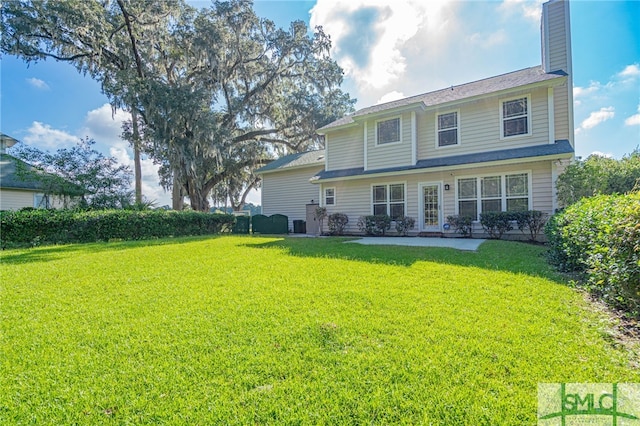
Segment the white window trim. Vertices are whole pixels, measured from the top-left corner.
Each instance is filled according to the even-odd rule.
[[[336,187],[324,187],[323,190],[323,201],[324,207],[331,206],[336,206],[337,204],[337,199],[336,195],[337,195]],[[326,195],[327,190],[333,190],[333,204],[327,204],[326,199],[327,201],[327,193]]]
[[[383,185],[387,187],[387,199],[386,203],[387,209],[387,213],[390,217],[390,203],[391,205],[390,196],[390,192],[389,187],[392,185],[402,184],[404,189],[403,193],[404,201],[404,215],[407,216],[407,181],[396,181],[392,182],[388,182],[374,183],[370,184],[370,214],[374,216],[374,198],[373,187],[378,186],[383,186]]]
[[[499,123],[500,129],[500,140],[510,140],[519,138],[528,137],[532,136],[532,112],[533,106],[531,100],[531,94],[525,94],[523,95],[514,96],[507,98],[503,98],[499,100],[499,111],[500,119]],[[504,127],[503,106],[504,102],[512,101],[513,100],[520,99],[525,97],[527,100],[527,127],[528,133],[524,134],[515,135],[509,136],[504,136]]]
[[[477,204],[477,216],[473,223],[479,223],[479,217],[482,212],[482,208],[481,179],[485,177],[501,176],[501,211],[506,211],[507,198],[506,193],[506,180],[505,176],[510,175],[527,174],[528,192],[528,202],[529,210],[533,210],[533,196],[532,192],[533,184],[533,175],[531,170],[516,170],[518,171],[497,172],[474,175],[456,176],[455,181],[455,214],[459,215],[458,181],[461,179],[465,179],[476,178],[476,186],[477,196],[476,200]]]
[[[401,144],[403,140],[403,124],[402,115],[397,115],[399,116],[395,116],[382,119],[376,120],[374,126],[374,133],[375,131],[374,138],[374,147],[384,147],[396,145]],[[380,144],[378,142],[378,123],[392,120],[399,119],[399,141]]]
[[[435,117],[435,148],[439,150],[440,149],[446,149],[454,147],[458,147],[461,146],[461,134],[460,127],[461,129],[460,112],[459,108],[458,109],[450,110],[440,111],[436,112]],[[457,143],[453,145],[439,146],[439,138],[438,119],[440,115],[449,114],[455,112],[457,115],[457,128],[456,126],[457,134]]]

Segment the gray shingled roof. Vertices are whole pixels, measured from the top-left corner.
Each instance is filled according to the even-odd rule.
[[[324,161],[325,149],[292,154],[277,159],[257,170],[255,173],[263,173],[278,170],[316,165],[324,165],[325,159]]]
[[[25,162],[8,154],[0,154],[0,188],[7,189],[15,189],[29,191],[40,191],[44,190],[44,184],[40,180],[32,178],[18,176],[16,164],[21,162],[27,170],[38,173],[42,173],[42,172]],[[82,188],[70,184],[68,188],[64,189],[71,195],[80,195],[85,192]]]
[[[549,144],[487,152],[468,154],[428,159],[418,161],[416,165],[370,170],[365,171],[363,167],[328,171],[323,170],[315,176],[310,179],[313,181],[320,181],[330,179],[360,176],[373,175],[383,173],[417,170],[451,166],[517,159],[523,158],[540,157],[556,155],[562,156],[573,153],[574,151],[568,140],[558,140],[553,144]]]
[[[418,95],[398,100],[361,109],[352,114],[341,118],[319,129],[320,133],[333,128],[355,123],[354,117],[358,117],[421,103],[424,107],[428,107],[501,91],[564,77],[568,75],[563,71],[556,71],[549,73],[545,73],[540,65],[521,70],[468,83]]]

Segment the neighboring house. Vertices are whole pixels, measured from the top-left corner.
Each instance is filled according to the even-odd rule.
[[[0,210],[18,210],[25,207],[38,208],[60,208],[65,206],[70,200],[69,196],[55,195],[48,193],[42,182],[36,179],[20,176],[19,169],[37,171],[30,165],[17,158],[6,153],[6,149],[16,144],[18,141],[11,137],[4,134],[0,134]],[[72,194],[76,196],[81,194],[80,189]]]
[[[444,226],[448,215],[470,215],[478,221],[482,212],[522,210],[538,210],[551,214],[558,208],[555,186],[556,178],[574,156],[573,105],[569,5],[568,1],[554,0],[542,5],[542,65],[362,109],[329,124],[317,131],[325,137],[324,163],[316,152],[283,157],[258,171],[263,177],[262,201],[264,214],[283,213],[292,220],[305,218],[301,204],[311,197],[327,208],[328,213],[341,212],[349,216],[347,232],[358,233],[356,225],[359,216],[384,213],[394,217],[409,216],[416,218],[416,233],[453,233]],[[309,156],[317,161],[294,167],[296,156]],[[473,232],[482,231],[477,221]],[[304,193],[304,197],[291,196]]]

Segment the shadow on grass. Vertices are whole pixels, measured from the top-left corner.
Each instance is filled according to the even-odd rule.
[[[0,257],[2,263],[11,264],[18,264],[34,262],[45,262],[71,256],[75,254],[90,253],[97,253],[109,251],[119,251],[130,250],[142,247],[182,244],[190,243],[195,241],[216,238],[220,237],[220,235],[204,235],[198,236],[154,239],[152,240],[134,240],[106,242],[84,243],[79,243],[64,245],[56,245],[28,248],[22,248],[3,251]]]
[[[251,244],[242,244],[242,246],[257,249],[285,249],[290,256],[331,258],[410,267],[416,262],[425,261],[459,266],[474,267],[491,270],[496,270],[545,278],[560,283],[565,283],[564,278],[547,263],[545,257],[546,247],[518,242],[489,240],[482,244],[476,252],[458,250],[450,248],[345,244],[350,238],[281,238],[276,241]]]

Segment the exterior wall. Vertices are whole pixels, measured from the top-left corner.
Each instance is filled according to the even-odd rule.
[[[29,191],[25,191],[5,189],[0,189],[0,210],[17,210],[26,207],[34,207],[34,192]]]
[[[547,144],[549,140],[548,92],[546,86],[534,90],[513,92],[505,96],[489,98],[440,110],[431,110],[419,113],[417,118],[418,150],[418,160],[515,148]],[[531,95],[531,136],[517,136],[504,139],[500,139],[500,109],[502,100],[523,95]],[[436,119],[437,115],[457,109],[459,125],[458,135],[459,141],[458,145],[437,148]]]
[[[292,170],[285,170],[273,173],[265,173],[262,177],[262,189],[261,194],[262,212],[264,215],[283,214],[288,216],[289,224],[289,229],[293,230],[293,220],[306,220],[306,204],[309,204],[311,200],[318,201],[319,195],[319,186],[309,183],[310,178],[322,170],[322,167],[306,167]]]
[[[450,171],[417,173],[406,175],[337,181],[324,183],[321,187],[334,187],[336,191],[336,205],[327,207],[328,214],[339,212],[347,214],[350,220],[344,232],[356,234],[360,232],[357,227],[358,217],[372,214],[371,186],[376,184],[405,183],[406,187],[406,206],[405,215],[416,219],[416,227],[413,231],[414,236],[419,232],[420,202],[419,184],[424,183],[441,183],[442,223],[446,223],[446,217],[456,214],[456,177],[465,176],[477,176],[508,173],[531,172],[531,209],[543,211],[549,214],[553,213],[552,161],[540,161],[530,163],[483,167],[477,167]],[[475,231],[477,233],[482,231],[481,225],[477,224]],[[444,190],[444,184],[450,185],[450,190]],[[392,227],[390,234],[396,232]],[[520,234],[517,229],[515,233]]]
[[[326,162],[327,170],[339,170],[351,168],[363,167],[364,155],[364,145],[363,126],[358,126],[350,128],[339,130],[329,133],[325,144],[325,153],[327,160]]]
[[[0,210],[18,210],[27,207],[34,207],[34,196],[39,192],[9,189],[0,189]],[[64,208],[64,201],[62,197],[54,196],[50,196],[50,204],[52,208]]]
[[[412,127],[411,113],[407,112],[402,114],[392,114],[367,121],[367,170],[372,170],[391,167],[411,165],[412,139]],[[381,145],[376,145],[376,122],[382,120],[398,117],[401,117],[401,142]],[[359,127],[363,130],[363,125]]]

